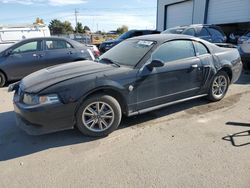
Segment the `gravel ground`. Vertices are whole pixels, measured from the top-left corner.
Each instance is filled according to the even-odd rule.
[[[11,94],[7,93],[7,88],[0,89],[0,188],[11,187],[107,187],[189,187],[219,187],[250,188],[250,79],[250,75],[244,74],[236,84],[232,85],[227,96],[223,101],[216,103],[210,103],[204,99],[194,100],[142,115],[130,118],[124,118],[120,129],[105,138],[95,139],[82,136],[76,129],[42,136],[29,136],[15,125]]]

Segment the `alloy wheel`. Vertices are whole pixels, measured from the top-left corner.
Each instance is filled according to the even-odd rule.
[[[226,92],[227,88],[227,79],[224,75],[220,75],[216,77],[215,77],[212,87],[212,93],[215,97],[219,98],[223,96]]]
[[[114,111],[110,105],[104,102],[94,102],[90,104],[83,110],[82,117],[82,121],[85,127],[91,131],[96,132],[101,132],[106,130],[109,129],[114,121]]]

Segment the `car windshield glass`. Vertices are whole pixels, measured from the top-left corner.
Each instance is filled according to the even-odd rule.
[[[140,40],[129,40],[121,43],[114,47],[110,50],[105,53],[99,58],[101,63],[102,58],[103,59],[108,59],[113,62],[117,62],[120,65],[131,66],[135,66],[147,53],[154,45],[155,43],[154,41]]]
[[[128,32],[124,33],[117,38],[123,40],[130,38],[132,33],[131,32]]]
[[[168,29],[162,32],[162,34],[182,34],[185,29],[186,28],[171,28],[169,29]]]

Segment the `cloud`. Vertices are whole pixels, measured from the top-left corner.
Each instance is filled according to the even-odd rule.
[[[113,30],[123,25],[127,25],[130,29],[154,29],[155,27],[154,20],[155,22],[155,16],[150,15],[148,16],[144,14],[143,15],[133,13],[123,12],[125,13],[120,12],[100,11],[98,13],[94,14],[89,13],[85,14],[79,14],[78,17],[78,21],[83,23],[83,25],[87,25],[93,30],[97,30],[97,24],[98,26],[98,30]],[[62,19],[63,22],[63,20],[67,20],[71,22],[74,27],[75,25],[75,18],[72,12],[70,13],[65,13],[67,12],[59,14],[58,13],[57,17]]]
[[[31,5],[42,5],[47,4],[53,6],[62,6],[71,5],[82,4],[87,2],[87,0],[0,0],[0,4],[1,2],[6,4],[9,3],[15,4],[18,3],[16,4]]]

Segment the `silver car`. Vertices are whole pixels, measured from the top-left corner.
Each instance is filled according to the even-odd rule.
[[[245,69],[250,69],[250,31],[247,32],[242,36],[238,39],[238,48],[241,55],[242,61]]]

